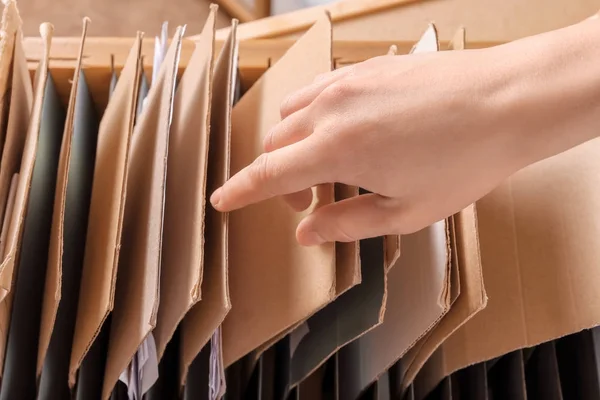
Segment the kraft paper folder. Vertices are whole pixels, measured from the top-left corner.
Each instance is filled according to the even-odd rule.
[[[600,324],[599,249],[600,220],[593,217],[599,208],[600,142],[596,140],[521,171],[477,203],[412,235],[373,238],[354,243],[334,243],[306,248],[296,243],[294,231],[301,217],[275,198],[226,215],[215,211],[206,199],[216,188],[262,153],[262,138],[279,119],[279,105],[285,96],[327,71],[378,56],[398,57],[410,53],[457,51],[485,44],[467,42],[462,27],[450,43],[440,43],[434,24],[425,27],[419,42],[340,42],[332,39],[334,27],[328,13],[322,12],[299,38],[239,41],[235,19],[222,39],[216,36],[214,4],[201,32],[186,32],[186,26],[171,28],[171,36],[151,40],[140,33],[134,38],[95,38],[87,36],[88,18],[83,20],[81,38],[54,38],[51,23],[41,25],[39,38],[23,38],[16,2],[8,1],[3,12],[0,45],[0,254],[0,399],[230,399],[489,398],[584,398],[600,398],[598,374],[598,331],[592,328]],[[315,187],[312,209],[364,193],[363,189],[332,183]]]

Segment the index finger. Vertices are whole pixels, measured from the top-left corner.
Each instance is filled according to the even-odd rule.
[[[260,156],[252,163],[233,176],[220,188],[213,193],[210,200],[214,208],[221,212],[231,211],[278,196],[285,195],[301,191],[321,183],[332,182],[331,176],[333,168],[327,157],[320,156],[324,153],[314,147],[319,144],[315,141],[304,140]]]
[[[281,118],[284,119],[288,117],[292,114],[306,107],[313,102],[318,95],[330,85],[350,74],[355,67],[351,65],[332,71],[328,72],[317,77],[314,82],[292,93],[282,102],[280,112]]]

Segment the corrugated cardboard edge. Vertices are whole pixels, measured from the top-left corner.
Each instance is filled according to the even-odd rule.
[[[130,124],[126,141],[126,145],[124,162],[125,166],[123,173],[123,179],[121,187],[121,199],[119,209],[117,235],[115,242],[113,263],[112,268],[112,275],[109,298],[109,303],[104,316],[97,327],[94,333],[87,342],[83,351],[79,354],[72,350],[69,372],[69,385],[72,389],[75,385],[77,372],[82,362],[100,331],[105,321],[114,305],[114,297],[116,284],[118,261],[119,257],[124,210],[125,208],[127,180],[127,168],[129,157],[129,151],[131,143],[131,137],[133,129],[134,118],[136,110],[139,80],[142,69],[141,50],[142,33],[138,32],[134,43],[130,51],[129,57],[134,57],[135,61],[136,81],[133,85],[132,96],[133,96],[132,105],[130,112]],[[77,321],[79,323],[81,317],[78,308]],[[77,322],[76,324],[75,335],[77,335]],[[92,187],[92,196],[94,190]],[[73,350],[76,350],[74,345]]]
[[[47,79],[49,75],[48,66],[52,36],[54,28],[51,24],[45,23],[40,26],[40,32],[44,45],[44,54],[39,63],[35,79],[35,91],[30,123],[28,130],[21,164],[21,168],[13,212],[10,221],[10,231],[16,230],[15,234],[16,238],[12,247],[5,251],[5,257],[2,264],[4,268],[4,277],[11,285],[14,266],[17,261],[19,252],[26,206],[28,199],[31,184],[41,122],[41,116]],[[3,368],[6,342],[8,333],[8,326],[10,322],[10,309],[13,297],[9,296],[2,301],[1,305],[3,309],[0,319],[0,363],[0,372]]]
[[[4,254],[5,252],[6,237],[8,233],[8,228],[10,223],[10,219],[14,206],[18,181],[19,174],[15,173],[12,177],[9,188],[9,193],[7,198],[6,207],[6,212],[4,215],[1,234],[0,235],[0,256]]]
[[[214,37],[216,30],[216,19],[218,11],[218,4],[210,4],[209,18],[212,18],[212,24],[211,28],[212,36],[212,43],[208,65],[207,81],[208,89],[208,99],[206,125],[206,138],[205,161],[203,167],[205,174],[208,168],[208,157],[210,137],[210,130],[211,122],[210,120],[212,104],[211,100],[213,88],[213,72],[215,61],[215,42]],[[192,296],[195,300],[195,302],[201,300],[201,289],[203,278],[204,259],[203,257],[202,262]],[[205,201],[202,208],[202,230],[204,233],[206,224],[205,217]],[[206,197],[207,180],[204,180],[202,190]]]
[[[9,89],[9,80],[13,66],[15,42],[17,40],[16,35],[21,33],[20,31],[22,23],[15,1],[11,0],[5,5],[2,16],[0,38],[0,125],[1,135],[4,136],[8,123],[8,114],[10,105],[7,93]],[[5,296],[11,290],[12,276],[12,271],[7,271],[6,273],[10,272],[10,276],[5,277],[5,270],[10,263],[9,259],[14,252],[10,252],[4,257],[0,267],[0,301],[4,300]],[[0,210],[0,215],[4,214],[4,210]],[[15,247],[12,245],[10,250]],[[1,140],[4,142],[5,138]]]
[[[166,162],[168,158],[168,145],[169,133],[173,109],[173,104],[182,43],[185,26],[181,26],[176,29],[176,32],[170,46],[173,46],[174,55],[174,59],[168,76],[173,80],[167,84],[169,90],[168,117],[167,121],[159,121],[166,124],[166,135],[165,152],[163,155],[165,163],[162,179],[162,201],[161,214],[159,217],[160,228],[159,246],[162,242],[164,211],[164,204],[166,180],[166,171],[167,167]],[[119,376],[127,367],[139,347],[155,326],[159,304],[160,290],[160,271],[161,249],[159,249],[156,277],[157,281],[155,287],[153,307],[151,312],[150,319],[147,323],[149,327],[142,340],[131,353],[125,365],[117,365],[115,370],[111,364],[111,354],[110,345],[106,364],[102,398],[107,400],[110,398],[113,388],[119,380]],[[116,324],[112,324],[111,329],[111,342],[113,339]],[[168,67],[167,63],[162,65],[164,68]],[[163,87],[161,93],[167,89]],[[164,108],[164,103],[160,105]]]
[[[451,216],[451,217],[447,219],[449,227],[450,233],[450,248],[451,246],[450,255],[450,269],[450,307],[452,306],[460,294],[460,268],[457,254],[458,252],[456,240],[456,229],[455,216]]]
[[[221,51],[226,51],[229,44],[229,60],[227,74],[230,86],[227,93],[226,119],[228,123],[226,130],[225,146],[227,150],[225,156],[225,179],[228,179],[230,175],[231,131],[231,114],[237,76],[238,53],[239,49],[236,35],[237,31],[238,21],[233,18],[230,33]],[[200,338],[196,336],[195,341],[192,345],[186,343],[182,346],[180,360],[180,390],[183,390],[189,368],[193,361],[210,339],[210,334]],[[215,325],[210,327],[210,331],[215,331],[223,322],[231,307],[231,303],[229,294],[228,275],[228,240],[225,240],[224,249],[226,256],[226,262],[224,267],[225,293],[225,297],[226,303],[221,315],[214,321]],[[228,237],[228,229],[229,213],[224,213],[224,223],[225,237]],[[192,308],[191,313],[203,313],[198,309]],[[199,303],[194,307],[202,307],[203,303]],[[181,325],[187,324],[185,318]],[[202,315],[198,316],[202,319]],[[224,53],[218,56],[223,56]],[[213,72],[213,79],[215,75]]]
[[[337,354],[339,350],[377,328],[383,323],[388,297],[388,277],[387,270],[388,272],[387,264],[385,260],[385,252],[384,255],[384,264],[381,266],[384,270],[383,276],[384,280],[383,285],[383,294],[381,304],[378,315],[378,321],[355,337],[348,340],[340,344],[325,357],[307,374],[296,382],[292,382],[290,389],[296,388],[300,385],[328,361],[333,356]],[[384,248],[385,246],[385,236],[380,239],[384,241]]]
[[[45,285],[40,332],[37,367],[36,374],[40,376],[54,325],[61,297],[62,263],[64,240],[64,218],[68,177],[70,166],[71,146],[74,124],[75,106],[80,73],[82,65],[83,52],[88,26],[90,21],[86,16],[83,21],[81,40],[72,82],[61,148],[58,170],[57,183],[53,211],[51,234]]]
[[[461,26],[457,30],[454,35],[452,39],[449,43],[448,48],[450,50],[464,50],[465,48],[466,36],[466,32],[465,28]]]
[[[332,257],[331,257],[333,272],[332,283],[328,291],[328,300],[315,309],[301,316],[294,322],[276,332],[273,333],[270,339],[288,332],[300,322],[305,320],[331,302],[335,297],[336,290],[335,267],[336,263],[335,256],[335,247],[331,244]],[[330,71],[333,67],[333,48],[332,37],[333,33],[332,26],[331,17],[328,12],[324,12],[323,17],[317,20],[307,32],[287,50],[283,57],[278,60],[277,65],[283,61],[290,52],[296,52],[298,46],[301,46],[304,38],[308,35],[312,35],[313,30],[323,21],[327,23],[329,35],[328,41],[329,47],[328,49],[330,61]],[[316,199],[311,207],[317,208],[334,201],[334,188],[333,184],[322,184],[313,189],[313,198]],[[242,354],[236,354],[228,359],[225,357],[226,353],[224,351],[224,362],[226,367],[232,364],[248,353]],[[265,75],[261,76],[250,90],[257,87],[261,89],[262,83],[269,71]],[[248,99],[248,92],[242,100]],[[329,247],[329,244],[325,244],[321,247]],[[223,332],[228,332],[225,328]],[[239,102],[238,107],[242,104]]]
[[[383,294],[377,322],[373,325],[355,337],[350,339],[345,342],[340,344],[317,364],[306,376],[291,384],[291,389],[295,388],[316,371],[343,347],[365,335],[382,324],[384,319],[388,296],[388,272],[392,265],[390,262],[394,263],[400,257],[400,239],[399,235],[387,235],[380,238],[383,242],[383,280]],[[347,187],[348,193],[347,199],[351,197],[350,193],[355,191],[357,192],[351,194],[355,196],[359,195],[358,188],[352,187]],[[359,253],[360,247],[355,255],[359,258],[356,263],[359,273],[353,276],[360,278],[360,272],[361,266]],[[396,55],[397,51],[397,47],[393,44],[388,51],[386,55]],[[352,287],[351,285],[342,292],[338,292],[337,297]],[[358,247],[360,242],[351,243]],[[355,284],[361,283],[359,279]],[[302,324],[298,324],[295,328]]]
[[[460,267],[472,269],[470,274],[461,271],[460,275],[461,281],[461,294],[457,299],[454,305],[446,315],[430,333],[407,354],[408,361],[401,388],[406,389],[414,380],[417,374],[425,363],[438,348],[443,345],[444,341],[448,338],[475,315],[487,306],[487,297],[484,286],[477,223],[477,218],[475,205],[471,205],[457,214],[455,219],[459,263]],[[444,376],[432,378],[436,385]]]
[[[216,16],[218,9],[217,5],[211,3],[209,15],[205,23],[202,34],[211,36],[206,38],[210,41],[210,49],[202,48],[197,44],[186,69],[200,67],[206,69],[204,75],[206,79],[208,102],[206,110],[205,125],[205,153],[204,164],[202,167],[205,176],[208,165],[208,155],[210,135],[210,121],[211,109],[212,81],[215,48],[214,35],[216,28]],[[160,329],[160,316],[157,316],[157,322],[154,332],[158,360],[161,360],[168,343],[171,339],[179,324],[183,319],[185,315],[201,298],[201,287],[203,280],[203,271],[205,263],[204,239],[205,229],[205,200],[198,204],[202,209],[201,214],[200,228],[202,233],[202,249],[200,255],[200,264],[196,268],[192,291],[189,294],[189,303],[177,308],[178,313],[174,325]],[[209,54],[206,60],[206,65],[194,65],[194,61],[202,54],[206,53],[208,50]],[[206,179],[203,180],[201,189],[203,198],[206,198]],[[161,307],[158,310],[159,315],[162,307],[169,306],[161,301]],[[184,84],[185,72],[181,82],[179,83],[180,87]],[[168,268],[180,268],[180,266],[173,265]],[[166,254],[163,250],[162,257]],[[161,335],[157,334],[162,329]],[[186,129],[184,126],[179,129]],[[171,157],[177,156],[172,154]]]
[[[9,195],[7,199],[6,212],[4,216],[2,228],[2,239],[0,242],[0,255],[6,254],[6,250],[5,239],[7,235],[12,216],[16,198],[16,193],[19,181],[19,174],[15,173],[12,178],[10,186]],[[10,312],[12,296],[9,293],[8,297],[0,303],[0,378],[2,375],[1,371],[3,366],[8,329],[10,318]]]
[[[12,80],[10,92],[10,104],[7,113],[6,130],[0,163],[0,220],[4,218],[6,212],[5,208],[10,184],[14,174],[19,171],[20,164],[29,126],[30,115],[33,101],[33,87],[23,46],[22,33],[19,28],[15,35],[14,47],[12,57]],[[0,258],[4,260],[7,243],[11,243],[10,248],[16,239],[15,234],[9,235],[8,227],[5,237],[1,239],[3,249]],[[6,293],[4,289],[0,287],[0,302]],[[10,223],[11,214],[9,212],[8,219]],[[1,102],[7,99],[0,99]],[[4,56],[8,56],[5,52]]]
[[[6,130],[8,122],[8,118],[10,87],[9,81],[12,74],[14,47],[17,35],[21,36],[21,30],[22,22],[15,1],[11,0],[5,3],[5,5],[2,16],[0,31],[0,140],[0,152],[4,146],[6,136]],[[4,211],[2,206],[0,210],[0,218]],[[22,40],[20,36],[17,40]]]
[[[430,324],[424,332],[416,338],[398,358],[402,357],[433,329],[446,314],[450,308],[451,258],[450,230],[448,221],[444,220],[446,236],[446,254],[445,283],[443,287],[438,300],[438,304],[441,310],[440,316]],[[430,23],[419,40],[412,48],[409,54],[414,54],[439,51],[439,45],[437,37],[437,31],[434,24]],[[390,235],[385,237],[386,241],[395,241],[397,236],[399,245],[400,236],[394,235]],[[400,258],[400,248],[397,249],[398,256],[395,260],[394,263]],[[393,55],[394,48],[390,48],[388,55]],[[386,274],[386,289],[387,287],[387,272]],[[388,265],[388,271],[392,267]],[[386,300],[387,298],[387,290],[386,292]],[[395,242],[392,247],[395,246]]]

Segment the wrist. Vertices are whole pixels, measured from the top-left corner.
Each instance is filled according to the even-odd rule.
[[[593,18],[563,29],[524,39],[490,49],[498,69],[494,75],[496,81],[492,85],[491,102],[505,135],[510,135],[512,156],[519,168],[551,156],[594,138],[600,133],[600,19]]]

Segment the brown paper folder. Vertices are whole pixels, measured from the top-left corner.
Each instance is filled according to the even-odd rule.
[[[12,283],[12,273],[18,249],[21,243],[22,221],[29,187],[20,180],[30,176],[33,165],[33,154],[37,145],[37,133],[28,135],[33,98],[33,89],[23,48],[20,27],[21,22],[14,1],[9,1],[3,12],[2,31],[6,33],[0,40],[4,47],[0,56],[0,85],[5,84],[4,88],[0,88],[3,94],[0,98],[0,110],[1,126],[4,143],[0,163],[0,214],[4,222],[1,249],[0,281],[7,282],[7,285],[0,285],[0,372],[3,366],[11,306],[11,299],[6,298]],[[18,177],[15,186],[15,195],[9,211],[7,201],[11,180],[21,169],[23,177]],[[25,159],[24,152],[28,136],[32,136],[28,143],[30,155]],[[3,83],[4,75],[12,80]],[[11,223],[14,215],[19,222]],[[16,186],[20,186],[18,197]],[[47,60],[46,65],[39,68],[47,68]]]
[[[59,157],[65,121],[65,110],[57,92],[53,78],[48,76],[44,89],[39,128],[39,138],[35,155],[34,165],[29,184],[29,194],[23,224],[22,248],[17,256],[14,277],[14,286],[10,294],[13,303],[8,334],[2,386],[0,388],[0,399],[13,399],[17,398],[30,399],[34,398],[36,393],[36,370],[41,316],[52,221],[52,210],[56,185]]]
[[[230,214],[230,286],[233,308],[224,322],[223,337],[225,365],[229,365],[258,346],[305,319],[331,301],[335,295],[335,250],[333,244],[307,248],[299,245],[295,238],[296,225],[303,216],[294,212],[280,199],[273,199]],[[279,107],[285,96],[294,90],[308,84],[319,74],[331,70],[331,23],[328,16],[324,16],[274,65],[250,88],[233,110],[232,117],[232,172],[236,172],[255,160],[263,151],[262,142],[269,129],[280,120]],[[333,185],[323,185],[316,188],[317,206],[333,202]]]
[[[71,169],[71,161],[72,145],[75,128],[75,115],[79,92],[79,81],[81,77],[81,64],[88,21],[86,18],[83,23],[83,29],[77,62],[73,75],[70,94],[66,111],[65,128],[62,138],[56,181],[55,199],[52,214],[52,223],[46,274],[38,353],[37,372],[39,377],[46,354],[56,319],[57,312],[61,298],[63,266],[67,262],[72,262],[69,258],[73,253],[73,248],[65,249],[65,213],[67,197],[67,183]],[[82,232],[77,226],[68,226],[66,234],[71,234],[73,230],[78,231],[77,235],[85,234],[85,228]],[[83,221],[72,221],[76,224],[87,222],[87,208],[78,217],[83,218]],[[75,165],[73,171],[79,173],[78,169],[81,165]],[[84,242],[76,245],[83,250]],[[77,304],[77,299],[71,299],[71,304]],[[62,259],[65,251],[67,252],[67,259]],[[70,194],[74,196],[73,185]],[[78,291],[79,280],[76,285]],[[77,186],[77,181],[72,183]],[[68,269],[73,267],[69,264]]]
[[[347,376],[345,368],[341,369],[348,397],[356,396],[365,389],[406,352],[424,332],[428,332],[439,320],[449,305],[449,299],[444,296],[448,261],[447,242],[447,225],[445,221],[441,221],[419,232],[404,236],[401,241],[401,257],[388,274],[388,301],[382,325],[358,339],[356,345],[340,351],[347,366],[360,364],[360,376]],[[357,352],[353,356],[347,353]]]
[[[7,116],[5,139],[0,162],[0,213],[3,217],[3,232],[0,238],[0,247],[2,262],[0,269],[0,278],[3,273],[7,281],[12,283],[12,270],[21,243],[22,223],[29,188],[19,175],[30,176],[33,165],[33,153],[37,144],[37,132],[28,135],[33,98],[33,89],[24,52],[20,28],[20,21],[14,2],[10,1],[4,9],[2,31],[7,33],[1,40],[6,40],[0,59],[1,66],[0,75],[6,69],[11,78],[10,92],[1,97],[2,105],[2,117]],[[11,285],[0,287],[0,370],[1,372],[4,359],[12,299],[6,297]],[[9,187],[14,191],[12,202],[8,203]],[[31,155],[24,157],[26,141]],[[47,60],[41,63],[40,68],[47,68]],[[13,52],[9,52],[11,40],[13,44]],[[20,222],[11,223],[13,216]],[[21,170],[22,174],[16,175]]]
[[[19,174],[15,173],[11,179],[9,193],[7,199],[5,212],[4,217],[2,223],[2,230],[0,234],[0,254],[4,254],[5,251],[6,237],[7,236],[11,217],[14,206],[18,182],[18,178]],[[0,307],[7,308],[4,306],[0,306]]]
[[[346,362],[342,364],[341,374],[345,396],[354,398],[363,391],[402,356],[420,337],[428,332],[448,310],[453,300],[452,295],[453,286],[459,286],[452,279],[453,272],[450,268],[450,258],[448,234],[451,230],[448,221],[441,221],[423,230],[404,237],[401,242],[401,255],[394,268],[387,273],[388,285],[388,296],[386,309],[382,324],[358,339],[357,343],[340,351]],[[419,42],[413,47],[413,52],[422,52],[437,51],[438,47],[436,32],[434,26],[430,25]],[[349,365],[361,364],[359,375],[349,369]],[[386,237],[386,245],[394,242],[394,237]],[[454,288],[455,296],[459,288]]]
[[[49,264],[47,273],[40,348],[38,355],[38,371],[41,375],[38,392],[38,399],[51,398],[69,398],[68,372],[76,320],[87,228],[99,124],[99,120],[84,73],[80,72],[76,97],[74,98],[75,106],[73,118],[71,150],[68,160],[68,177],[65,181],[66,185],[62,234],[63,238],[62,247],[57,249],[62,255],[62,264]],[[48,353],[44,352],[46,344]]]
[[[362,282],[341,295],[333,302],[308,319],[307,324],[308,331],[293,350],[290,379],[293,386],[297,385],[343,346],[374,328],[383,321],[387,293],[386,282],[386,267],[384,257],[384,238],[380,237],[360,241],[360,251],[362,274]]]
[[[127,162],[136,107],[140,68],[141,35],[138,35],[134,43],[100,124],[88,225],[83,268],[75,332],[70,362],[69,382],[72,387],[75,383],[77,370],[86,354],[94,342],[113,306],[115,288],[125,201],[125,187],[127,180]]]
[[[22,155],[20,162],[20,170],[13,208],[8,230],[6,243],[3,256],[2,271],[0,275],[0,279],[5,278],[11,285],[14,266],[17,260],[21,246],[24,219],[26,211],[38,142],[48,74],[48,61],[52,31],[52,26],[48,24],[43,24],[40,29],[44,45],[44,52],[35,76],[35,91],[31,113]],[[8,295],[0,304],[0,363],[4,363],[6,346],[12,303],[12,296]],[[24,61],[15,59],[15,65]],[[18,114],[15,114],[16,119]]]
[[[205,211],[206,183],[209,143],[210,115],[210,99],[211,95],[215,22],[217,7],[213,6],[202,32],[175,93],[173,112],[173,120],[170,132],[166,190],[164,232],[162,247],[162,266],[160,288],[160,307],[158,311],[157,324],[153,332],[155,338],[158,358],[162,358],[162,354],[179,323],[194,304],[200,300],[203,276],[205,248]]]
[[[22,47],[21,27],[22,22],[16,6],[16,1],[9,0],[4,2],[4,8],[0,28],[2,32],[2,36],[0,39],[0,153],[2,152],[7,134],[8,113],[10,108],[12,87],[11,82],[13,79],[13,61],[17,43],[18,41]],[[4,203],[7,187],[0,192],[1,195],[0,200]],[[0,209],[0,216],[4,209],[4,205],[2,202]]]
[[[32,104],[33,90],[24,52],[19,19],[14,1],[10,1],[6,6],[4,11],[2,31],[7,33],[0,40],[4,41],[2,53],[0,57],[0,90],[6,73],[10,78],[9,88],[2,91],[3,95],[0,100],[0,114],[2,121],[0,126],[2,138],[2,156],[0,162],[0,219],[4,217],[6,203],[10,182],[14,174],[18,172],[26,138]],[[0,301],[4,298],[6,291],[11,288],[0,288]]]
[[[133,134],[128,168],[127,195],[123,219],[122,245],[119,260],[119,268],[108,353],[104,381],[103,398],[108,398],[120,375],[129,364],[138,348],[155,326],[159,302],[159,287],[167,155],[173,101],[183,32],[184,28],[178,27],[156,79],[151,87]]]
[[[487,298],[483,283],[483,277],[481,267],[482,263],[480,258],[477,216],[474,204],[455,215],[453,219],[456,239],[456,254],[458,265],[460,269],[460,294],[456,299],[449,311],[429,333],[418,341],[404,356],[402,366],[403,385],[405,389],[414,379],[425,363],[443,343],[440,352],[439,358],[433,358],[423,369],[422,373],[424,378],[415,384],[415,392],[416,398],[421,398],[435,387],[447,373],[442,373],[440,378],[440,371],[446,371],[446,359],[448,355],[445,341],[451,342],[455,337],[462,341],[464,337],[459,328],[487,305]],[[454,351],[462,351],[461,348]]]
[[[352,242],[335,242],[335,249],[336,271],[336,296],[340,296],[348,290],[361,282],[362,276],[361,271],[360,252],[359,241]],[[335,184],[335,200],[339,201],[351,198],[359,195],[359,188],[341,184]]]
[[[229,296],[228,275],[228,215],[217,212],[206,202],[205,251],[205,264],[203,284],[203,299],[188,312],[181,324],[180,382],[183,386],[189,366],[209,340],[215,331],[220,326],[231,307]],[[234,19],[230,35],[225,42],[215,63],[211,99],[211,114],[206,194],[208,195],[218,188],[229,178],[230,157],[231,124],[230,120],[237,70],[238,45],[236,38],[237,21]]]
[[[597,219],[588,217],[594,213],[600,203],[600,193],[595,189],[600,167],[595,160],[600,152],[600,140],[593,140],[557,156],[531,166],[516,174],[478,203],[478,220],[483,272],[490,301],[486,308],[455,333],[443,344],[444,362],[438,370],[427,372],[431,379],[429,390],[443,377],[468,365],[491,359],[517,349],[533,346],[600,323],[600,293],[597,288],[600,251],[594,240],[600,233],[600,224]],[[461,295],[457,301],[462,299],[465,285],[461,285]]]

